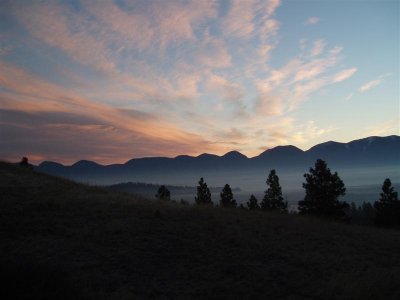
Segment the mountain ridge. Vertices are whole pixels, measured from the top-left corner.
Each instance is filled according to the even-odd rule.
[[[120,163],[104,165],[93,161],[84,159],[76,162],[71,165],[65,165],[61,163],[47,160],[40,163],[38,167],[48,164],[53,164],[65,167],[69,167],[85,165],[95,165],[105,167],[109,166],[122,165],[126,165],[130,164],[135,161],[142,160],[187,160],[194,159],[234,157],[239,157],[252,160],[252,159],[256,159],[284,149],[294,152],[303,153],[308,153],[313,152],[317,149],[328,146],[345,146],[345,147],[361,142],[365,142],[372,143],[378,139],[394,139],[400,142],[400,136],[394,135],[382,137],[378,136],[372,136],[360,139],[353,140],[349,142],[345,143],[346,142],[329,141],[318,144],[311,147],[307,150],[303,150],[293,145],[281,145],[268,149],[253,157],[248,157],[240,152],[236,150],[230,151],[222,155],[213,154],[209,153],[203,153],[196,156],[181,154],[175,157],[146,157],[134,158],[130,159],[124,163]]]
[[[145,179],[151,181],[158,175],[163,174],[168,177],[186,176],[188,173],[201,175],[202,174],[236,172],[236,174],[268,169],[289,170],[293,169],[302,170],[307,169],[314,164],[316,159],[324,159],[331,168],[374,167],[400,166],[400,136],[390,136],[386,137],[370,137],[352,141],[348,143],[326,142],[315,146],[306,151],[290,145],[286,146],[279,146],[269,149],[254,157],[249,158],[237,151],[231,151],[221,156],[205,153],[197,156],[179,155],[174,158],[162,157],[149,157],[132,159],[123,164],[102,165],[84,159],[68,167],[55,162],[46,161],[34,168],[41,172],[85,182],[107,182],[112,177],[114,182],[123,182],[128,178]]]

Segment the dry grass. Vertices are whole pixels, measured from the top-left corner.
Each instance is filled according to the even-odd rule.
[[[29,171],[4,163],[0,163],[0,263],[2,287],[0,293],[1,299],[144,299],[394,299],[400,299],[400,231],[349,225],[291,215],[279,215],[242,210],[192,206],[158,202],[116,193]]]

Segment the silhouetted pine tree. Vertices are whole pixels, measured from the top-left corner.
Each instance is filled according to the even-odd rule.
[[[163,200],[170,201],[170,191],[163,185],[161,185],[158,190],[156,195],[154,196],[159,200]]]
[[[306,182],[302,184],[306,194],[304,200],[298,202],[300,214],[312,214],[321,216],[325,216],[342,219],[346,217],[346,211],[349,207],[348,203],[338,201],[338,197],[345,195],[346,189],[343,182],[339,177],[337,173],[332,174],[325,161],[318,159],[315,164],[315,168],[310,168],[310,172],[304,175]]]
[[[211,198],[211,194],[209,188],[208,188],[206,183],[205,183],[203,178],[202,177],[198,183],[200,183],[199,184],[197,188],[197,197],[195,197],[195,200],[196,204],[212,204]]]
[[[248,202],[246,203],[249,210],[256,210],[260,209],[260,206],[259,206],[257,198],[253,195],[251,195]]]
[[[271,170],[266,182],[269,188],[265,191],[265,194],[261,203],[261,209],[266,210],[278,210],[282,212],[287,212],[287,202],[285,202],[282,195],[282,191],[281,187],[279,183],[279,178],[276,174],[276,170]]]
[[[382,188],[382,193],[380,193],[380,200],[375,202],[374,206],[376,210],[376,217],[375,221],[377,225],[390,226],[400,226],[400,203],[397,192],[394,191],[394,187],[392,187],[391,181],[387,178],[384,182]]]
[[[229,184],[225,184],[225,185],[221,193],[220,194],[221,199],[220,202],[220,206],[225,207],[236,207],[237,205],[236,201],[237,200],[233,199],[233,194]]]

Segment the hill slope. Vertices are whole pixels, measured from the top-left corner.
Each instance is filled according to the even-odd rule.
[[[398,276],[400,272],[400,233],[396,231],[354,226],[289,215],[278,215],[244,210],[189,206],[157,202],[114,193],[22,169],[9,164],[0,163],[0,223],[0,262],[2,287],[0,297],[4,299],[33,299],[37,296],[42,299],[271,299],[400,299]]]

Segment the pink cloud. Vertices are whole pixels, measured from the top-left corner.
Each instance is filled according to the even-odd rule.
[[[284,108],[284,103],[280,97],[273,94],[269,86],[262,82],[258,82],[257,85],[258,96],[257,101],[255,107],[257,113],[266,116],[278,116],[283,114]]]
[[[30,123],[15,124],[8,122],[1,125],[11,133],[17,130],[21,137],[25,136],[36,137],[31,144],[32,148],[24,142],[15,142],[3,140],[3,143],[11,143],[18,154],[22,151],[31,152],[38,157],[52,157],[58,153],[60,161],[69,161],[70,159],[87,158],[91,155],[103,158],[99,161],[108,163],[126,160],[134,156],[149,155],[161,155],[174,156],[182,153],[195,154],[204,151],[219,151],[218,145],[214,145],[198,135],[191,133],[165,122],[155,114],[145,114],[139,111],[133,111],[134,116],[118,109],[104,104],[94,103],[75,94],[43,80],[21,69],[2,63],[0,67],[0,84],[9,91],[1,94],[0,108],[7,111],[16,111],[29,116],[38,122],[37,128],[32,128]],[[54,117],[56,113],[68,116],[68,120],[73,120],[69,124]],[[73,146],[87,149],[81,153],[86,157],[77,157],[78,153],[72,152]],[[54,145],[65,145],[65,147],[58,147],[54,152],[50,151]],[[52,123],[43,123],[47,118],[51,118]],[[7,158],[8,153],[2,153],[2,157]],[[88,124],[82,123],[83,120],[90,120]],[[13,102],[14,98],[19,100]],[[34,134],[33,130],[39,134]],[[107,145],[112,145],[109,149]]]
[[[232,0],[228,14],[223,23],[223,28],[226,34],[243,38],[250,37],[261,27],[261,34],[267,34],[265,33],[276,31],[277,26],[277,22],[269,19],[280,4],[279,0],[262,1],[256,0],[249,0],[245,1],[237,0]],[[257,15],[261,15],[260,19],[255,18]]]
[[[190,1],[185,3],[168,1],[156,2],[144,2],[143,9],[140,13],[130,10],[122,10],[114,1],[102,1],[98,2],[84,1],[83,6],[84,10],[79,14],[74,13],[67,5],[52,3],[37,3],[15,6],[13,11],[19,20],[34,37],[53,47],[60,49],[73,60],[81,64],[102,72],[105,76],[118,77],[125,72],[120,69],[121,62],[138,64],[138,60],[133,58],[132,55],[146,51],[154,52],[161,52],[170,45],[175,46],[186,40],[197,43],[194,30],[205,21],[216,17],[217,5],[216,1]],[[224,47],[215,43],[214,48],[210,50],[214,57],[213,61],[225,66],[229,64],[229,55]],[[143,82],[136,85],[142,87],[149,86],[147,82],[144,86]],[[130,84],[135,84],[132,79]],[[127,78],[126,74],[121,76]],[[160,53],[158,58],[162,58]]]
[[[118,41],[122,43],[128,39],[130,46],[137,47],[141,50],[149,49],[163,49],[171,44],[176,44],[186,40],[191,40],[195,39],[194,32],[194,28],[206,19],[215,18],[217,13],[217,3],[214,1],[201,1],[175,2],[171,1],[151,2],[145,2],[140,11],[130,10],[124,10],[111,0],[100,2],[85,1],[85,6],[88,11],[113,29],[113,31],[119,33],[122,39]]]
[[[30,31],[32,35],[49,45],[60,49],[66,53],[74,60],[84,65],[90,66],[96,69],[108,72],[115,69],[115,64],[112,58],[112,53],[102,41],[96,39],[95,35],[91,34],[87,31],[87,23],[84,17],[79,15],[74,14],[63,6],[52,3],[41,5],[37,3],[22,5],[15,8],[15,13],[21,23]],[[102,30],[92,22],[92,30],[98,33]]]
[[[228,130],[219,132],[217,132],[215,136],[218,138],[223,138],[221,139],[227,140],[232,143],[233,142],[242,142],[247,137],[245,133],[243,131],[233,127]]]
[[[209,74],[206,84],[207,89],[211,91],[217,92],[218,94],[222,95],[222,99],[231,102],[240,102],[240,101],[244,95],[244,90],[239,84],[228,81],[226,78],[213,74]]]
[[[223,40],[212,37],[208,35],[207,36],[204,41],[200,47],[198,57],[198,61],[205,66],[212,69],[217,68],[224,68],[232,66],[232,59],[230,54],[228,50],[223,41]]]
[[[322,131],[318,126],[296,127],[294,120],[288,122],[286,116],[315,93],[334,83],[343,81],[354,75],[356,68],[340,70],[339,64],[342,47],[337,46],[328,49],[323,39],[304,45],[300,54],[278,67],[270,63],[270,58],[280,39],[278,32],[280,23],[273,17],[281,2],[277,0],[260,0],[232,1],[226,6],[217,1],[147,1],[137,2],[104,0],[95,2],[83,0],[77,11],[65,2],[31,2],[14,8],[13,12],[24,27],[36,39],[35,43],[51,54],[64,54],[70,59],[61,62],[70,71],[75,70],[76,63],[80,64],[69,90],[10,65],[0,63],[0,82],[6,89],[0,91],[0,108],[9,111],[14,110],[46,119],[49,112],[52,119],[60,113],[73,115],[77,123],[60,122],[39,126],[41,130],[62,144],[58,134],[70,132],[83,141],[93,140],[98,149],[91,154],[101,161],[114,162],[116,155],[121,155],[121,159],[129,158],[133,155],[174,155],[176,151],[189,154],[206,151],[221,153],[236,143],[248,154],[257,149],[262,138],[272,147],[274,143],[303,142],[302,138],[308,134],[315,136]],[[25,130],[30,126],[8,122],[9,130]],[[217,129],[231,139],[210,143],[218,134]],[[94,146],[78,144],[89,158]],[[33,155],[42,158],[46,150],[38,145]],[[63,153],[71,161],[75,155],[71,147]],[[233,119],[237,130],[231,128]],[[57,74],[64,81],[72,81]],[[240,132],[251,133],[240,137]],[[69,142],[76,146],[75,138]],[[255,131],[264,133],[256,136]]]
[[[326,45],[325,41],[322,39],[321,39],[314,42],[314,45],[311,51],[311,56],[317,56],[323,53],[325,45]]]
[[[87,11],[94,16],[100,21],[109,26],[115,32],[120,34],[123,38],[128,39],[132,42],[134,42],[136,47],[142,50],[151,45],[153,39],[155,38],[156,34],[155,30],[151,26],[150,19],[143,14],[137,13],[129,13],[123,10],[111,0],[109,1],[100,1],[96,2],[90,1],[83,1],[83,4]]]
[[[357,68],[351,68],[342,71],[334,75],[333,80],[334,83],[343,81],[351,77],[357,72]]]
[[[260,4],[264,6],[268,16],[272,15],[275,11],[280,5],[281,4],[281,0],[271,0],[267,1],[264,1]]]
[[[251,35],[255,29],[255,26],[253,22],[254,12],[254,1],[251,0],[247,1],[233,0],[231,3],[230,11],[223,24],[223,28],[228,35],[233,35],[241,37],[245,37]]]

